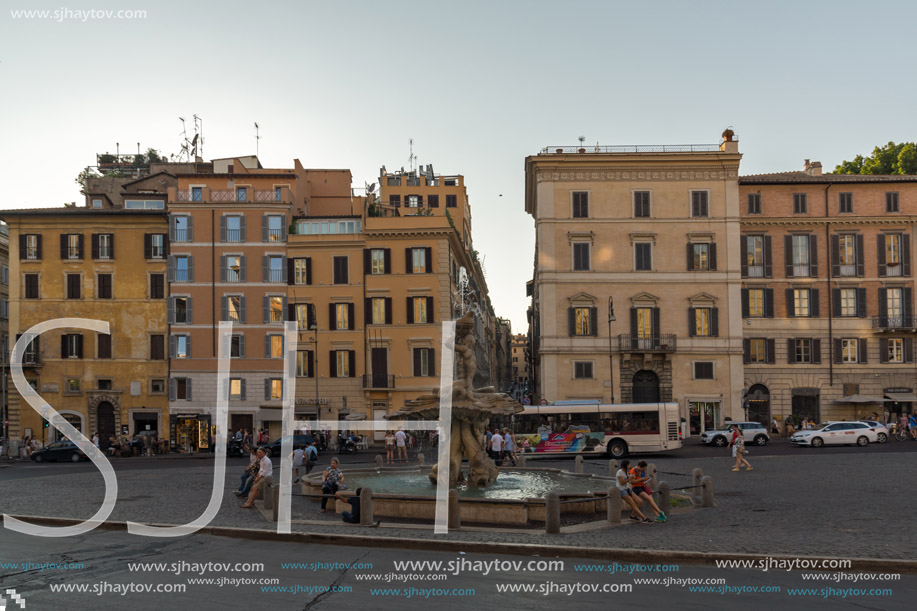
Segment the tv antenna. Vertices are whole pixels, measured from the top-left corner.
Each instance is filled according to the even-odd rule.
[[[202,126],[202,119],[198,115],[194,114],[193,117],[194,121],[195,131],[194,143],[199,144],[199,148],[200,156],[203,157],[203,144],[204,142]],[[196,152],[198,150],[197,146],[194,146]],[[197,157],[197,154],[194,155]]]
[[[179,154],[179,161],[184,162],[190,160],[191,150],[191,142],[188,137],[184,117],[178,117],[182,125],[182,142]]]
[[[257,122],[254,122],[254,125],[256,133],[256,156],[258,156],[259,152],[259,143],[260,139],[259,130],[259,126]]]
[[[413,140],[412,137],[409,141],[409,147],[410,151],[409,158],[409,163],[410,171],[413,172],[415,168],[414,163],[417,157],[413,153]]]

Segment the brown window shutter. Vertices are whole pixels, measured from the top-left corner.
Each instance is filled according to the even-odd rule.
[[[772,277],[772,257],[771,236],[765,235],[763,240],[764,248],[764,275],[768,278]]]
[[[793,268],[792,235],[784,235],[785,249],[785,274],[787,278],[793,277]]]
[[[696,309],[692,307],[688,309],[688,325],[689,337],[696,337]]]
[[[775,339],[766,339],[766,355],[768,364],[775,364]]]
[[[431,377],[436,375],[435,370],[436,372],[435,359],[435,348],[429,348],[428,363],[428,372]]]
[[[858,277],[863,277],[865,272],[864,257],[864,236],[861,234],[856,234],[856,272]]]
[[[718,308],[714,307],[715,308],[711,308],[711,335],[714,337],[718,337]]]
[[[363,260],[364,272],[363,270],[364,275],[371,275],[371,249],[363,249]]]
[[[348,317],[348,330],[355,330],[355,303],[347,303]]]
[[[99,234],[91,234],[91,258],[94,260],[99,258]]]
[[[308,285],[312,285],[312,257],[306,259],[306,281]]]
[[[42,235],[38,234],[40,235],[37,235],[37,255],[38,259],[42,259]]]
[[[67,234],[60,234],[60,256],[62,260],[66,260],[68,258],[67,239]]]
[[[424,249],[425,251],[425,273],[431,273],[434,271],[434,267],[432,257],[432,248],[428,247]]]
[[[910,236],[907,234],[903,234],[901,238],[902,250],[902,275],[909,278],[911,274],[911,263],[910,240]],[[40,243],[40,235],[39,237],[39,245]]]
[[[831,253],[831,277],[838,277],[840,274],[839,251],[839,235],[830,235]]]
[[[392,324],[392,298],[385,298],[385,324]]]
[[[687,271],[694,271],[694,244],[688,242],[687,247]]]
[[[144,234],[144,259],[152,259],[152,234]]]
[[[77,354],[78,358],[83,358],[83,334],[77,334]]]
[[[818,260],[817,235],[811,233],[808,237],[809,263],[809,269],[810,277],[818,277]]]
[[[834,340],[834,351],[833,360],[836,365],[842,363],[842,339],[836,338]]]
[[[812,360],[813,364],[821,364],[821,339],[812,339]]]
[[[746,364],[750,363],[750,339],[746,338],[743,341],[743,355],[744,353],[743,362]]]
[[[364,323],[367,325],[372,324],[373,320],[372,316],[373,314],[373,305],[372,298],[364,298]]]
[[[417,348],[413,348],[413,376],[417,377],[421,375],[421,349]]]
[[[288,285],[293,285],[295,282],[295,265],[296,259],[291,258],[287,258],[287,281]]]
[[[384,251],[384,270],[386,274],[391,274],[391,249],[387,248]]]
[[[405,273],[413,273],[412,248],[405,248]]]
[[[747,235],[740,235],[740,257],[741,275],[743,278],[748,276],[748,256]]]
[[[353,350],[348,351],[349,369],[349,377],[356,377],[355,351]]]
[[[329,352],[329,374],[331,378],[337,377],[337,366],[336,351],[333,350]]]
[[[26,260],[27,255],[26,250],[26,245],[27,235],[19,235],[19,256],[20,260]]]
[[[717,243],[711,243],[709,246],[709,253],[708,257],[709,263],[709,268],[712,272],[717,270],[716,244]]]
[[[61,334],[61,358],[64,359],[68,358],[67,344],[68,336],[67,334]]]
[[[795,344],[795,340],[791,338],[787,338],[787,363],[792,364],[796,363]]]
[[[434,311],[434,297],[426,297],[426,319],[424,322],[430,323],[435,322]]]
[[[880,348],[879,359],[880,363],[888,363],[888,338],[880,338]]]
[[[857,340],[858,358],[858,363],[862,363],[864,364],[868,362],[867,342],[867,338],[861,338]]]
[[[785,290],[786,306],[786,317],[795,317],[795,308],[794,289],[788,288]],[[810,304],[811,307],[811,301]]]
[[[329,330],[337,330],[337,325],[335,307],[335,303],[329,303]]]
[[[406,300],[406,314],[407,324],[414,324],[414,317],[413,298],[409,297]]]

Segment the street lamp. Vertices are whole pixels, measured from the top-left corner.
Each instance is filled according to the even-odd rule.
[[[610,377],[610,386],[611,402],[613,405],[615,401],[614,394],[613,348],[613,343],[611,329],[611,323],[616,320],[613,307],[613,297],[609,295],[608,302],[608,325],[609,347]]]

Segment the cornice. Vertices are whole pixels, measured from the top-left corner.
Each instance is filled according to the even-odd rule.
[[[742,217],[739,222],[742,228],[749,226],[814,226],[835,225],[845,226],[868,225],[908,225],[917,222],[917,216],[908,215],[891,218],[879,217],[868,217],[846,218],[826,217],[810,218],[788,217],[754,218]]]
[[[678,167],[661,167],[649,169],[637,167],[624,167],[611,170],[589,167],[574,167],[552,168],[539,167],[536,177],[537,182],[604,181],[677,181],[715,180],[738,179],[738,167],[731,168],[696,166],[680,166]]]

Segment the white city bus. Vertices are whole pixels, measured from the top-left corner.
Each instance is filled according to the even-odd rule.
[[[525,406],[524,411],[512,416],[512,430],[518,439],[520,453],[524,449],[523,438],[529,441],[528,453],[537,455],[562,454],[602,455],[612,458],[620,458],[629,454],[658,452],[677,449],[682,446],[679,431],[679,403],[601,404],[596,401],[561,401],[550,405]],[[492,424],[507,427],[506,419],[495,419]]]

